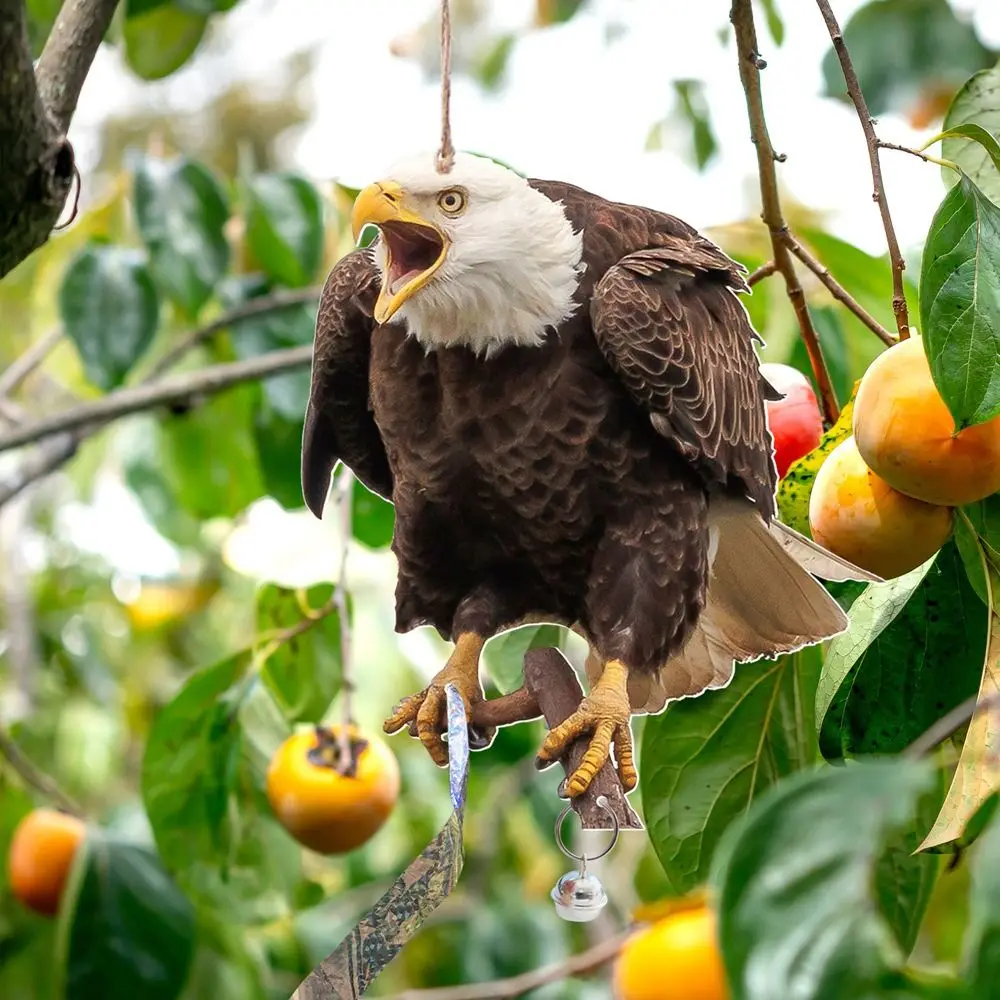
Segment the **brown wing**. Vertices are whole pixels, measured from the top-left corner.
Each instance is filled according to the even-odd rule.
[[[311,512],[321,518],[332,472],[338,460],[343,461],[367,488],[387,499],[391,499],[393,480],[384,445],[369,404],[369,374],[371,335],[376,324],[371,313],[379,288],[379,273],[367,250],[357,250],[346,255],[334,266],[323,289],[318,310],[313,355],[311,388],[304,426],[301,472],[303,496]]]
[[[764,401],[781,397],[761,376],[752,341],[759,340],[734,292],[747,289],[738,265],[702,236],[659,236],[657,246],[626,255],[605,272],[594,291],[590,309],[595,335],[602,351],[637,403],[649,411],[652,424],[701,472],[711,486],[738,490],[753,499],[766,520],[773,515],[776,480],[772,439],[767,427]]]

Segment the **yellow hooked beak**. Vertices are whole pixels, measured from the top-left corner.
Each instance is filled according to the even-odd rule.
[[[374,310],[374,319],[380,324],[386,323],[407,299],[424,286],[444,262],[449,244],[445,235],[438,227],[404,206],[405,193],[399,185],[389,180],[367,186],[357,197],[352,212],[352,229],[356,241],[365,225],[374,224],[381,229],[386,256],[386,266],[381,289]]]

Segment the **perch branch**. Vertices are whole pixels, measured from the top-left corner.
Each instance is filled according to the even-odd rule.
[[[909,319],[903,280],[905,266],[891,217],[882,177],[879,152],[880,143],[874,129],[874,123],[866,102],[839,24],[828,0],[815,0],[826,24],[837,56],[840,63],[849,95],[855,107],[865,137],[874,187],[873,198],[878,204],[889,252],[892,269],[893,293],[892,305],[900,340],[909,338]]]
[[[775,267],[783,276],[788,297],[794,309],[820,394],[825,418],[832,425],[839,413],[839,406],[822,350],[795,268],[789,245],[790,237],[781,209],[775,163],[779,158],[771,143],[764,114],[759,72],[763,63],[759,55],[751,0],[733,0],[730,17],[735,29],[740,76],[746,99],[752,139],[756,147],[762,204],[762,218],[770,233]]]
[[[96,53],[118,5],[118,0],[64,0],[37,65],[36,77],[39,94],[53,123],[65,135],[76,108],[78,99]]]
[[[53,779],[42,771],[25,755],[4,726],[0,723],[0,753],[8,762],[14,771],[19,775],[26,785],[34,789],[51,802],[70,814],[79,817],[83,816],[82,810],[67,793],[63,791]]]
[[[631,932],[627,931],[600,942],[585,951],[564,960],[508,978],[485,983],[439,988],[408,990],[394,996],[389,1000],[511,1000],[551,983],[589,974],[603,967],[617,956]]]
[[[64,333],[61,327],[55,327],[44,336],[32,344],[0,374],[0,399],[5,398],[15,391],[32,372],[41,365],[51,352],[62,340]]]
[[[896,337],[864,309],[840,284],[825,265],[818,260],[801,244],[789,235],[788,242],[790,251],[812,272],[837,300],[843,304],[863,323],[876,334],[885,345],[891,346],[897,342]]]
[[[305,345],[271,352],[242,361],[213,365],[194,372],[153,383],[119,390],[107,396],[15,428],[0,436],[0,451],[5,451],[41,440],[64,431],[72,431],[93,423],[101,423],[165,405],[188,402],[200,396],[218,393],[241,383],[261,379],[308,366],[312,356],[312,345]]]

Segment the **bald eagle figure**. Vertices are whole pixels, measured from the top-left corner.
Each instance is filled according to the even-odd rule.
[[[688,225],[669,214],[608,201],[566,183],[527,179],[485,157],[461,153],[445,175],[429,154],[407,160],[358,195],[351,218],[356,237],[367,223],[381,230],[374,247],[348,253],[329,274],[319,306],[302,459],[303,492],[309,508],[321,517],[335,463],[343,461],[366,487],[395,505],[396,630],[432,625],[455,646],[445,666],[424,690],[403,700],[384,724],[388,733],[408,726],[439,765],[446,766],[444,685],[454,682],[470,710],[481,698],[479,654],[490,636],[526,621],[551,621],[574,628],[588,640],[590,691],[575,714],[548,734],[538,753],[542,763],[555,761],[579,735],[590,735],[589,750],[564,787],[571,797],[584,792],[613,749],[625,789],[636,786],[629,717],[730,682],[735,662],[775,655],[841,633],[848,619],[811,573],[833,579],[870,577],[774,521],[776,474],[764,402],[780,397],[762,377],[752,341],[758,339],[736,294],[747,290],[742,268]]]

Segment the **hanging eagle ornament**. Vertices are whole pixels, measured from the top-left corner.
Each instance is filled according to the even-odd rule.
[[[408,726],[438,765],[447,766],[445,684],[453,683],[471,712],[482,699],[480,656],[487,639],[520,623],[544,621],[572,627],[589,641],[589,692],[571,718],[550,731],[538,751],[541,763],[554,762],[582,734],[590,747],[564,788],[570,798],[582,794],[612,753],[625,790],[636,786],[630,715],[659,712],[669,701],[727,685],[738,662],[768,657],[831,637],[847,627],[846,614],[817,580],[873,579],[775,520],[776,471],[764,400],[781,398],[760,374],[753,329],[738,294],[747,291],[743,268],[682,220],[651,209],[611,202],[567,183],[527,179],[485,157],[459,153],[447,174],[438,173],[433,153],[408,159],[359,194],[352,213],[355,236],[369,223],[381,230],[375,245],[346,254],[330,272],[319,306],[302,456],[303,495],[320,518],[337,460],[395,508],[396,630],[431,625],[455,645],[448,661],[425,689],[404,699],[384,723],[389,734]],[[493,732],[470,732],[474,748],[489,746]]]

